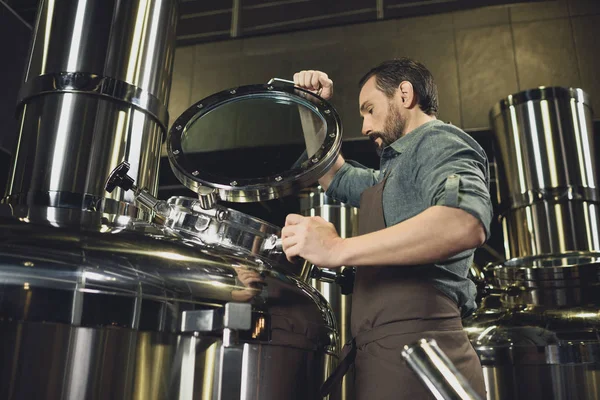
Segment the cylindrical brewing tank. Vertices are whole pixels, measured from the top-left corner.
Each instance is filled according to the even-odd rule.
[[[488,272],[492,277],[490,282],[496,289],[496,293],[485,298],[481,307],[470,317],[464,320],[463,324],[482,363],[489,400],[517,400],[540,399],[558,400],[575,399],[600,400],[600,341],[597,336],[600,326],[600,298],[598,292],[600,281],[600,254],[573,253],[551,257],[527,257],[508,261],[502,264],[488,268]]]
[[[358,235],[358,209],[332,199],[325,194],[321,187],[303,190],[300,196],[300,205],[301,213],[306,216],[319,216],[331,223],[335,226],[341,237],[352,237]],[[326,282],[316,279],[311,279],[311,285],[317,289],[329,302],[337,320],[341,343],[346,343],[352,339],[350,322],[352,299],[351,294],[342,294],[342,289],[338,284]],[[341,400],[354,400],[353,374],[351,370],[343,379],[341,391]]]
[[[215,207],[196,211],[183,205],[202,202],[197,199],[158,200],[156,194],[161,139],[167,128],[166,100],[172,64],[178,0],[41,0],[20,106],[20,136],[6,198],[0,206],[0,399],[181,400],[301,400],[318,398],[319,388],[329,374],[340,349],[335,319],[327,302],[315,289],[285,269],[285,265],[263,247],[280,233],[258,220]],[[105,189],[109,175],[123,161],[128,161],[132,178],[108,195]],[[144,199],[146,206],[158,205],[153,224],[135,217],[134,195]],[[331,121],[329,143],[339,142],[337,113],[326,110]],[[333,145],[324,160],[338,156]]]
[[[490,116],[500,157],[497,164],[502,223],[506,242],[506,259],[547,254],[557,254],[569,251],[600,251],[600,198],[593,139],[592,113],[588,96],[581,89],[554,87],[543,87],[514,94],[499,102],[492,110]]]
[[[509,96],[492,109],[491,116],[500,153],[498,178],[506,247],[508,260],[485,268],[491,295],[484,297],[482,307],[463,323],[482,362],[489,400],[556,399],[600,399],[600,298],[598,292],[600,281],[599,203],[589,100],[580,89],[540,88]]]
[[[15,206],[36,206],[41,215],[30,214],[30,220],[41,219],[56,224],[81,224],[99,227],[101,223],[121,223],[136,215],[137,209],[132,200],[133,196],[118,189],[111,194],[105,193],[104,184],[111,170],[124,160],[130,162],[132,175],[138,184],[156,195],[161,142],[167,130],[168,114],[166,109],[175,45],[178,0],[41,0],[20,96],[19,111],[19,140],[13,155],[13,165],[9,176],[5,202]]]

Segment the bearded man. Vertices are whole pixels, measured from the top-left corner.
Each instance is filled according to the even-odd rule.
[[[328,196],[360,208],[358,237],[340,238],[333,225],[320,218],[289,214],[282,232],[284,250],[289,260],[301,257],[320,267],[356,266],[351,323],[353,342],[345,348],[347,356],[335,376],[343,375],[343,368],[354,361],[356,394],[358,400],[426,399],[433,398],[402,361],[401,349],[423,338],[434,339],[476,391],[485,399],[485,389],[480,362],[462,326],[461,318],[475,311],[475,285],[466,277],[475,249],[487,241],[493,212],[490,199],[488,161],[485,153],[478,143],[462,130],[437,119],[438,105],[437,89],[431,74],[422,64],[406,58],[384,62],[370,71],[360,80],[359,111],[363,119],[362,133],[374,142],[380,157],[380,170],[373,170],[339,156],[333,166],[319,181]],[[333,83],[326,73],[318,71],[302,71],[294,75],[295,85],[319,93],[328,100],[333,95]]]

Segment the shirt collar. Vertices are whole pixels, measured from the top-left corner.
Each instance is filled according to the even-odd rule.
[[[387,147],[384,150],[383,154],[388,153],[401,153],[407,149],[416,139],[419,135],[426,131],[429,128],[435,125],[444,124],[442,120],[434,119],[436,120],[429,121],[419,126],[395,141]]]

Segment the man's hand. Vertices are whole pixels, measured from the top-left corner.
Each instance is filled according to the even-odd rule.
[[[333,96],[333,82],[325,72],[310,70],[305,70],[294,74],[293,78],[295,86],[311,91],[320,95],[323,99],[328,100]]]
[[[309,261],[319,267],[328,268],[336,268],[341,266],[340,262],[342,249],[344,241],[338,234],[334,226],[330,223],[320,217],[305,217],[295,214],[289,214],[286,219],[286,224],[282,231],[282,246],[288,260],[292,262],[295,257],[301,257]]]

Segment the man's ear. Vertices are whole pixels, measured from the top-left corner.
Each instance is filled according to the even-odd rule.
[[[402,81],[399,86],[397,93],[400,97],[400,105],[405,108],[409,109],[414,107],[416,103],[416,98],[413,87],[412,83],[408,81]]]

